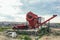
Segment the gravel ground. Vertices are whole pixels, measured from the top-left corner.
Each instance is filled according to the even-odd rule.
[[[46,35],[42,37],[38,40],[60,40],[60,36],[55,36],[53,35],[47,36]],[[5,36],[6,35],[2,32],[0,32],[0,40],[21,40],[19,39],[13,38]],[[31,40],[35,40],[35,36],[29,36],[33,39]],[[55,29],[55,31],[57,30],[59,29]],[[60,29],[59,30],[60,32]],[[54,30],[53,29],[53,31],[54,31]]]
[[[0,40],[17,40],[19,39],[15,39],[10,37],[4,36],[6,35],[2,32],[0,32]]]
[[[38,40],[60,40],[60,36],[43,36],[43,37]],[[0,35],[0,40],[20,40],[18,39],[8,38],[5,36]],[[33,36],[31,36],[32,40],[35,40]]]
[[[60,36],[44,36],[40,39],[38,40],[60,40]]]

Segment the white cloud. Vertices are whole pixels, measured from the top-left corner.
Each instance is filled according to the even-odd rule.
[[[0,15],[0,22],[5,21],[12,21],[12,20],[5,18],[7,17],[1,17]]]
[[[26,22],[26,14],[23,14],[19,15],[14,15],[13,17],[15,18],[14,21],[19,22]]]
[[[24,5],[19,0],[0,0],[0,5],[1,5],[1,8],[0,8],[0,14],[2,14],[2,15],[13,15],[19,12],[22,12],[22,9],[19,9],[19,6],[21,6]],[[14,6],[16,6],[14,7]],[[17,7],[15,8],[15,7]]]
[[[58,0],[56,0],[41,0],[41,2],[54,2]]]
[[[13,21],[18,22],[25,22],[26,20],[26,14],[22,14],[23,10],[19,7],[23,5],[23,3],[21,3],[21,0],[0,0],[0,21],[10,21],[15,22]],[[34,4],[32,3],[45,2],[53,2],[57,0],[24,0],[27,1],[29,3]],[[51,22],[59,22],[60,20],[60,16],[57,17],[51,20]],[[50,18],[52,16],[48,15],[43,15],[40,17],[44,17],[46,19]],[[11,16],[15,19],[10,19],[7,17],[3,17],[8,15]],[[22,13],[20,15],[16,13]],[[59,7],[55,7],[59,9],[60,7],[58,6]],[[2,17],[2,15],[3,15],[3,16]]]
[[[24,5],[20,2],[20,0],[0,0],[0,3],[5,6],[5,5],[9,5],[10,6],[10,5]],[[4,5],[4,4],[6,4]]]
[[[15,19],[10,19],[5,17],[1,17],[0,15],[0,21],[4,21],[15,22],[26,22],[26,15],[24,14],[20,14],[22,15],[15,15],[11,16]]]
[[[60,15],[58,18],[58,16],[50,21],[53,23],[60,23]]]
[[[44,3],[49,2],[47,3],[58,1],[56,0],[29,0],[29,3],[33,4],[31,3],[36,3],[41,2],[39,3]]]
[[[18,13],[22,13],[23,12],[21,8],[19,7],[23,5],[24,4],[19,1],[21,0],[0,0],[0,21],[17,21],[21,21],[21,18],[18,17],[20,16],[22,15],[16,14]],[[6,16],[8,16],[6,15],[11,16],[15,19],[13,20],[14,19],[9,19],[9,17],[4,17]],[[16,15],[20,15],[18,16]],[[2,15],[3,15],[3,16],[2,17]],[[22,18],[23,18],[24,17],[22,17]],[[20,19],[20,20],[19,20],[19,19]]]
[[[35,3],[40,2],[40,0],[29,0],[29,3]]]
[[[55,9],[60,11],[60,6],[56,6],[51,8],[54,9],[55,11]]]
[[[56,17],[51,20],[50,19],[50,23],[60,23],[60,16],[57,15]],[[44,20],[46,20],[53,16],[54,15],[40,15],[46,19]]]

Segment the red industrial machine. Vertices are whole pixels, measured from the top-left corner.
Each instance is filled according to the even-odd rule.
[[[50,18],[43,22],[41,22],[41,18],[43,17],[39,17],[35,14],[31,12],[28,12],[26,16],[26,19],[28,23],[28,25],[24,25],[24,24],[14,26],[13,29],[33,29],[38,28],[44,24],[57,16],[58,15],[54,15]]]

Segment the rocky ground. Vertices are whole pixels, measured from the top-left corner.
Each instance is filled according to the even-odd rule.
[[[50,36],[46,36],[46,35],[39,39],[40,40],[60,40],[60,36],[52,36],[54,35]],[[19,39],[7,37],[3,35],[0,34],[0,40],[21,40]],[[35,37],[33,36],[31,36],[32,40],[35,40]]]
[[[60,36],[58,35],[59,36],[54,35],[50,35],[48,36],[46,35],[42,37],[38,40],[60,40]],[[0,32],[0,40],[20,40],[22,39],[13,38],[5,36],[6,35],[2,32]],[[35,36],[30,36],[32,40],[35,40]],[[55,31],[54,29],[53,31]],[[57,30],[57,29],[56,28],[56,30]]]
[[[43,37],[38,40],[60,40],[60,36],[43,36]]]
[[[18,39],[13,38],[5,36],[6,35],[2,32],[0,32],[0,40],[18,40]]]

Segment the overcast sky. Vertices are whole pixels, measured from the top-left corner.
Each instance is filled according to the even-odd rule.
[[[59,22],[60,24],[60,0],[0,0],[0,21],[4,21],[15,22],[25,22],[26,21],[25,18],[27,17],[25,17],[28,12],[31,11],[36,14],[45,18],[46,19],[50,18],[53,14],[57,14],[58,16],[55,18],[51,20],[51,22],[58,23]]]

